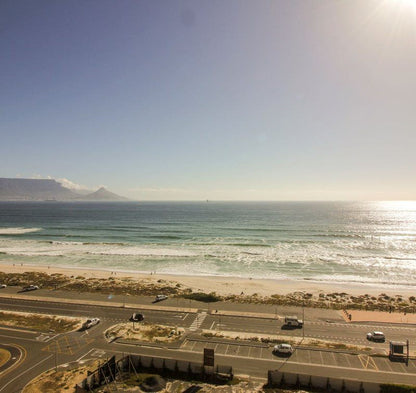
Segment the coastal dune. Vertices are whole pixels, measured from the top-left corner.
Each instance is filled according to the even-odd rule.
[[[269,297],[273,295],[286,295],[296,292],[306,293],[315,296],[324,293],[346,293],[356,296],[367,294],[371,296],[377,296],[383,293],[393,296],[398,295],[408,297],[416,294],[415,288],[411,286],[403,286],[350,283],[324,282],[318,282],[309,280],[269,279],[263,279],[216,276],[203,276],[159,274],[157,271],[149,273],[104,270],[100,269],[49,266],[45,265],[15,264],[0,263],[0,270],[7,274],[21,274],[27,272],[45,273],[50,275],[61,274],[70,277],[80,277],[102,279],[118,279],[129,278],[135,281],[155,284],[161,281],[191,289],[195,292],[215,293],[221,296],[244,294],[248,296],[257,295],[261,297]]]

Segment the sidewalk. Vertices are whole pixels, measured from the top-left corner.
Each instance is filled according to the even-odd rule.
[[[393,312],[392,313],[380,311],[351,310],[346,310],[349,315],[351,315],[351,321],[345,313],[340,312],[346,322],[382,322],[386,323],[409,324],[416,324],[416,314],[408,314]]]

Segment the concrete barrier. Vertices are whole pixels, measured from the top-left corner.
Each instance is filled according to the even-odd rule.
[[[99,386],[110,383],[124,373],[155,372],[163,376],[166,375],[180,378],[184,377],[217,383],[223,383],[233,378],[232,366],[225,366],[217,365],[213,367],[204,366],[202,363],[171,359],[167,359],[162,357],[155,357],[140,355],[128,355],[116,361],[114,356],[90,374],[76,386],[76,392],[81,393],[88,392]]]
[[[273,387],[285,387],[308,388],[313,388],[327,390],[325,391],[352,393],[380,393],[380,383],[363,382],[346,378],[335,378],[323,376],[318,376],[300,373],[282,372],[278,370],[268,370],[268,386]]]

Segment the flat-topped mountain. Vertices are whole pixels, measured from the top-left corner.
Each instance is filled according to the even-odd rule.
[[[111,192],[102,187],[98,190],[89,194],[80,193],[65,187],[60,183],[53,179],[30,179],[0,178],[0,201],[126,201],[127,199]]]

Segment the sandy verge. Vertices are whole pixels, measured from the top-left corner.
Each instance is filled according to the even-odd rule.
[[[346,310],[351,316],[351,321],[343,314],[344,319],[348,322],[381,322],[386,323],[409,324],[416,324],[416,314],[410,313],[399,313],[391,312],[393,313],[376,311],[354,310]]]
[[[355,283],[339,283],[317,282],[305,280],[247,279],[247,278],[212,276],[195,276],[139,273],[135,272],[127,272],[77,268],[32,265],[26,264],[8,264],[0,263],[0,270],[5,273],[40,272],[50,274],[60,273],[69,276],[82,276],[86,278],[106,279],[111,278],[120,280],[127,277],[138,281],[156,284],[160,279],[172,283],[177,283],[194,291],[201,291],[206,293],[214,292],[220,295],[249,295],[270,296],[274,294],[285,295],[295,292],[303,292],[315,295],[320,293],[343,292],[353,295],[367,294],[372,295],[377,295],[383,292],[392,295],[400,295],[407,296],[414,295],[416,291],[414,287],[361,284]]]

